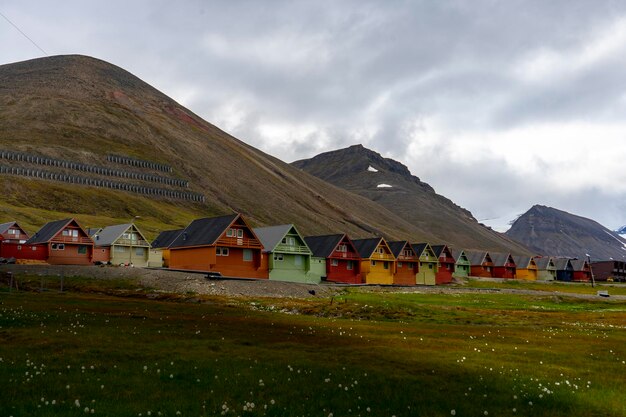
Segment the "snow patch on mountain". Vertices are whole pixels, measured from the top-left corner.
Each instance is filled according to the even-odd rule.
[[[367,171],[372,172],[379,172],[378,169],[375,168],[370,165],[369,165],[367,169]]]
[[[378,183],[377,188],[392,188],[393,186],[388,184],[384,184],[385,183],[381,184],[379,184]]]

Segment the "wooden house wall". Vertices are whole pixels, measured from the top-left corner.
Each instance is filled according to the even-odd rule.
[[[147,266],[150,267],[159,267],[157,268],[163,267],[163,250],[161,249],[151,249],[153,248],[149,249]]]
[[[416,275],[416,283],[422,285],[436,285],[437,262],[431,262],[419,261],[418,272]]]
[[[537,272],[537,280],[549,281],[556,280],[556,270],[546,269],[538,269]]]
[[[537,280],[538,276],[538,272],[537,268],[530,265],[526,268],[518,268],[517,273],[517,277],[518,279],[527,280]]]
[[[96,261],[105,262],[109,262],[110,260],[110,247],[94,247],[93,258],[93,262],[98,262]]]
[[[92,264],[93,250],[93,244],[84,244],[64,243],[64,249],[52,249],[54,242],[48,244],[48,257],[47,262],[56,265],[88,265]]]
[[[326,261],[326,280],[332,282],[354,284],[359,284],[364,283],[360,271],[360,262],[357,260],[352,260],[332,258],[328,258]],[[349,261],[352,265],[352,269],[348,269]],[[336,260],[337,265],[333,265],[333,259]]]
[[[260,278],[265,279],[269,278],[267,257],[261,251],[261,249],[230,247],[228,256],[216,256],[216,248],[212,246],[205,247],[185,248],[170,249],[169,267],[172,269],[181,269],[211,272],[218,272],[227,277],[256,278]],[[244,261],[243,256],[245,249],[251,250],[253,256],[251,261]]]
[[[511,266],[493,266],[492,269],[492,277],[495,278],[512,279],[518,277],[516,268]]]
[[[491,278],[492,276],[492,271],[493,267],[491,265],[487,265],[483,264],[484,265],[471,265],[470,270],[470,271],[471,276],[478,277],[482,277]]]
[[[2,251],[1,257],[6,258],[11,258],[29,260],[35,260],[46,261],[48,256],[47,253],[47,244],[39,245],[28,245],[10,242],[12,243],[6,242],[0,242],[0,247]]]
[[[366,284],[382,284],[389,285],[393,284],[393,278],[394,262],[389,260],[368,259],[361,261],[361,273],[364,278]]]
[[[396,265],[395,273],[393,276],[393,284],[400,285],[416,285],[417,281],[417,276],[416,276],[419,271],[419,261],[416,259],[411,261],[403,260],[397,260]]]

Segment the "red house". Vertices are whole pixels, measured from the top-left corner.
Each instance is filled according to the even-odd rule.
[[[492,277],[496,278],[500,278],[511,279],[516,278],[516,265],[514,259],[510,253],[491,253],[491,258],[493,262]]]
[[[68,265],[88,265],[92,263],[93,255],[94,243],[83,228],[73,219],[66,219],[47,223],[28,240],[24,244],[25,250],[21,259],[32,259],[43,260],[51,264]]]
[[[394,241],[388,243],[396,259],[395,273],[393,279],[393,283],[397,285],[416,285],[416,275],[419,271],[419,266],[420,260],[419,256],[408,241]]]
[[[491,278],[494,264],[491,257],[489,253],[484,251],[465,251],[466,255],[470,262],[470,276],[479,277]]]
[[[572,259],[571,263],[573,267],[573,272],[572,281],[585,282],[589,282],[591,279],[591,269],[587,260],[581,259]]]
[[[313,257],[326,259],[326,281],[342,283],[357,284],[364,283],[360,270],[360,257],[353,243],[346,234],[338,234],[334,235],[314,236],[305,237],[305,241],[313,253]]]
[[[438,258],[439,263],[439,267],[436,276],[436,285],[451,283],[452,281],[452,275],[455,270],[455,260],[450,249],[447,245],[431,245],[432,248],[435,254]]]
[[[5,258],[18,258],[23,246],[26,241],[29,237],[27,233],[14,221],[0,224],[0,257]]]

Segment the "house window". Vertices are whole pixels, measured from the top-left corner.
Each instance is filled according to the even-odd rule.
[[[371,263],[372,266],[376,266],[376,261],[372,260]]]
[[[253,261],[253,253],[251,249],[244,249],[243,252],[243,261],[249,262]]]
[[[144,248],[135,248],[135,255],[140,256],[145,256]]]
[[[114,252],[123,253],[127,252],[129,249],[128,247],[124,246],[115,245],[114,248]]]
[[[331,259],[331,266],[336,266],[334,267],[338,266],[338,260],[336,259]]]
[[[284,259],[283,254],[274,254],[274,260],[277,261],[283,261]]]
[[[228,230],[227,228],[226,236],[229,237],[233,237],[235,233],[234,230],[235,229],[230,228]]]
[[[21,244],[20,246],[19,244],[17,247],[17,250],[21,250],[22,248]],[[35,248],[36,247],[33,247],[33,251]]]
[[[414,264],[412,263],[407,263],[407,268],[411,269],[414,268]]]
[[[81,246],[78,246],[78,254],[87,254],[87,246],[83,245],[79,245]]]
[[[216,250],[216,256],[229,256],[229,248],[219,247],[217,247]]]
[[[430,267],[428,268],[432,270],[433,268],[433,266],[430,262],[428,266]]]
[[[409,250],[404,250],[403,252],[403,256],[406,257],[410,257],[411,255],[411,251]]]
[[[339,244],[341,245],[338,245],[337,250],[339,252],[343,252],[343,253],[347,252],[347,245],[343,244]]]
[[[347,264],[347,270],[353,270],[353,261],[348,261]]]
[[[16,229],[9,229],[8,232],[9,235],[19,235],[19,231]]]
[[[53,250],[57,250],[57,245],[56,243],[52,243],[51,245],[51,249]]]
[[[303,265],[303,259],[302,255],[295,255],[294,260],[294,262],[295,266],[299,267]]]
[[[380,254],[384,254],[384,250],[381,246],[379,249],[378,247],[378,253]]]
[[[397,266],[399,267],[397,268],[402,268],[403,267],[403,263],[402,262],[398,262]]]
[[[243,230],[244,229],[237,229],[237,237],[239,238],[243,238],[244,233]]]
[[[388,270],[389,268],[389,263],[387,262],[383,262],[383,265],[384,269]]]

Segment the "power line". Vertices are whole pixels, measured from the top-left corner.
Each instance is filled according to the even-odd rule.
[[[42,48],[33,40],[27,35],[15,24],[6,16],[1,12],[0,11],[0,16],[1,16],[8,22],[17,30],[27,39],[37,48],[41,51],[44,55],[49,56],[47,52]]]

